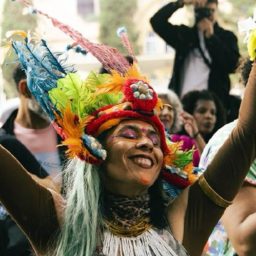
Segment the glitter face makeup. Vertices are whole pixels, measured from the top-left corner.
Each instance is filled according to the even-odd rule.
[[[106,149],[108,153],[108,157],[103,166],[104,168],[103,177],[106,187],[114,193],[125,194],[127,190],[129,191],[145,190],[153,184],[157,178],[161,169],[163,161],[163,154],[161,149],[160,138],[158,133],[152,125],[143,121],[135,120],[124,120],[111,133],[106,140]]]

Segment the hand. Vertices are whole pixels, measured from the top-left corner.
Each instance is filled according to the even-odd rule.
[[[207,1],[208,0],[179,0],[179,2],[185,5],[190,5],[190,4],[195,6],[197,7],[201,7],[205,6],[205,5]]]
[[[195,134],[198,134],[198,127],[196,121],[192,115],[186,112],[182,112],[184,113],[181,113],[181,119],[183,122],[184,128],[186,132],[187,132],[190,137],[194,138]]]
[[[206,38],[210,38],[214,33],[214,26],[213,21],[212,23],[209,19],[205,18],[201,20],[197,23],[197,25],[198,29],[203,32],[203,33]]]

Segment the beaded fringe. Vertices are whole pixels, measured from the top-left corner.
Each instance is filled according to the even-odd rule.
[[[149,230],[140,235],[136,237],[119,237],[114,235],[108,231],[104,232],[103,255],[110,256],[167,256],[165,255],[172,256],[178,256],[174,251],[161,237],[157,232],[150,228]]]

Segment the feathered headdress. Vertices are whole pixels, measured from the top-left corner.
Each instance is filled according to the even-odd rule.
[[[99,163],[106,158],[106,152],[96,138],[105,131],[117,125],[121,120],[128,119],[137,119],[144,120],[150,123],[158,130],[161,140],[161,147],[165,157],[165,164],[173,166],[185,173],[191,172],[193,166],[191,164],[192,156],[192,152],[184,152],[180,150],[180,145],[172,143],[166,139],[164,128],[158,116],[162,103],[146,78],[140,73],[136,64],[131,65],[123,55],[119,53],[117,49],[101,44],[96,44],[83,37],[79,32],[38,10],[33,9],[33,12],[42,14],[51,20],[53,24],[67,34],[81,47],[86,51],[94,55],[102,64],[109,74],[99,74],[91,72],[84,81],[76,74],[74,69],[64,66],[60,60],[61,56],[57,56],[50,51],[45,41],[41,40],[39,43],[35,43],[26,38],[21,41],[13,41],[12,44],[27,75],[27,83],[31,92],[49,116],[56,130],[63,140],[62,144],[68,147],[67,153],[70,158],[74,157],[78,157],[90,163]],[[118,31],[122,41],[135,62],[135,58],[125,29],[122,28]]]

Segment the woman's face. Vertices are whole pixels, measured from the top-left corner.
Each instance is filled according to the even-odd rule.
[[[175,116],[174,110],[172,106],[167,104],[164,104],[163,108],[160,113],[159,117],[161,121],[164,125],[166,131],[171,132],[171,129],[173,125],[174,121],[174,114]]]
[[[200,133],[204,134],[208,134],[212,132],[215,126],[216,122],[216,106],[213,100],[198,100],[196,104],[195,109],[193,113],[193,115],[197,123]]]
[[[146,191],[156,180],[160,172],[163,162],[163,154],[160,146],[160,138],[158,133],[152,125],[146,122],[137,120],[124,120],[108,135],[104,144],[108,154],[107,158],[103,165],[103,169],[102,176],[105,187],[111,192],[114,193],[128,196],[132,196],[140,194]]]

